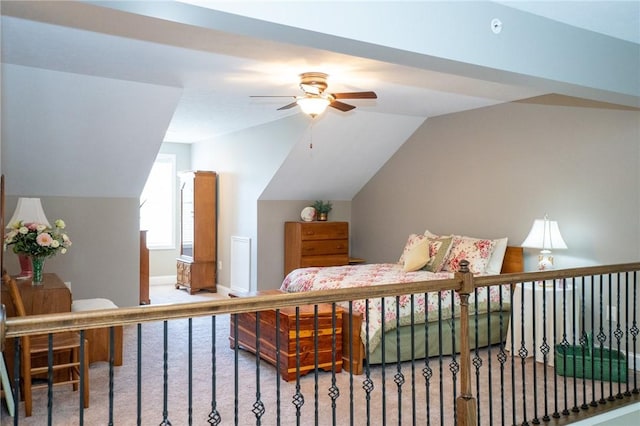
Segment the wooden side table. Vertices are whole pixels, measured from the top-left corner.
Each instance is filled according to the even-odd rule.
[[[317,332],[318,346],[315,352],[315,309],[313,304],[299,307],[298,323],[299,337],[296,343],[296,307],[287,307],[279,309],[280,329],[276,330],[276,310],[260,311],[260,325],[259,332],[260,358],[276,366],[276,335],[279,334],[280,351],[279,358],[279,369],[281,377],[286,381],[295,380],[298,371],[296,351],[299,347],[299,375],[304,376],[315,369],[316,351],[318,359],[318,368],[330,372],[335,358],[335,372],[340,372],[342,368],[342,308],[336,308],[335,323],[335,356],[333,349],[333,333],[332,304],[318,304],[318,328]],[[257,316],[255,312],[231,315],[230,340],[230,345],[232,349],[236,348],[234,325],[237,320],[238,326],[238,346],[256,354],[256,324]],[[276,290],[262,293],[252,293],[253,295],[270,294],[281,291]],[[232,293],[232,297],[240,297]]]
[[[33,285],[31,279],[24,279],[16,280],[25,308],[27,315],[49,314],[71,312],[71,306],[72,298],[70,290],[65,284],[56,274],[46,272],[43,276],[43,283],[39,285]],[[14,369],[14,357],[15,347],[13,338],[5,341],[5,363],[10,377],[13,377]],[[0,295],[0,302],[5,304],[6,312],[7,317],[17,316],[15,310],[8,288],[2,283]]]

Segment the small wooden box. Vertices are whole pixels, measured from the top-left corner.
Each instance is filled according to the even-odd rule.
[[[315,352],[318,356],[318,368],[331,372],[333,359],[335,359],[335,371],[340,373],[342,366],[342,312],[341,308],[336,308],[335,327],[335,356],[333,356],[333,343],[332,304],[319,304],[318,309],[318,324],[317,331],[318,349],[314,352],[315,338],[315,321],[313,305],[299,307],[298,329],[299,333],[299,373],[301,377],[315,369]],[[280,362],[279,367],[281,377],[286,381],[295,380],[297,372],[296,347],[296,307],[286,307],[279,310],[280,322]],[[259,345],[260,357],[276,367],[276,311],[272,310],[260,311]],[[230,347],[235,349],[234,322],[238,322],[238,340],[239,346],[251,352],[256,354],[256,312],[231,315]]]

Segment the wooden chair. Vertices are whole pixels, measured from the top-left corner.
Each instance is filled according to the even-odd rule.
[[[79,389],[81,377],[84,377],[84,383],[83,404],[86,409],[89,405],[88,343],[85,338],[84,351],[84,364],[80,364],[80,334],[76,332],[62,332],[53,334],[53,371],[57,378],[52,385],[72,385],[74,391]],[[25,402],[25,414],[28,418],[32,412],[32,389],[48,388],[48,381],[40,383],[32,379],[46,377],[48,373],[48,365],[47,360],[49,348],[49,340],[48,335],[21,337],[21,386],[23,398]],[[2,278],[3,282],[8,287],[17,316],[26,316],[27,314],[15,279],[5,273]],[[33,362],[37,360],[45,360],[44,367],[42,362]]]

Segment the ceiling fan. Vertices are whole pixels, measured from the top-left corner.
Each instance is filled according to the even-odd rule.
[[[372,91],[359,92],[331,93],[327,92],[327,74],[319,72],[308,72],[300,74],[300,81],[299,85],[304,94],[297,96],[251,96],[254,97],[293,97],[295,101],[277,109],[284,110],[299,106],[307,114],[314,118],[325,110],[327,106],[332,107],[344,112],[352,110],[355,106],[339,101],[339,99],[377,99],[376,93]]]

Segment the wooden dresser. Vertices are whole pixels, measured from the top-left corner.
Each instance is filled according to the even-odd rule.
[[[317,221],[313,222],[285,222],[285,251],[284,272],[285,276],[291,271],[297,268],[316,266],[334,266],[347,265],[349,261],[349,233],[348,222],[328,222]]]

